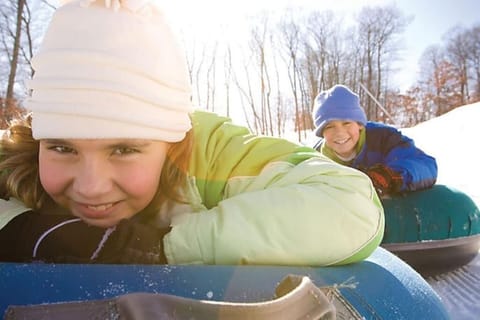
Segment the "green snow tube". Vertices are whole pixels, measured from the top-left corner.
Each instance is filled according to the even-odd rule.
[[[436,185],[432,188],[388,198],[382,200],[385,212],[385,234],[381,246],[398,256],[423,275],[428,276],[449,271],[466,264],[475,258],[480,248],[480,213],[478,207],[468,195],[456,189],[443,185]]]

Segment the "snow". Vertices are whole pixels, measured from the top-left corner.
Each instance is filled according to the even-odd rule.
[[[479,184],[480,172],[477,168],[477,158],[479,154],[480,140],[479,128],[480,130],[480,102],[463,106],[455,109],[443,115],[410,128],[400,130],[406,135],[414,139],[417,146],[429,154],[436,158],[439,170],[439,174],[437,182],[457,188],[472,197],[476,204],[480,207],[480,188],[475,186]]]
[[[476,259],[467,265],[448,273],[438,275],[427,280],[433,288],[439,295],[442,300],[445,307],[453,320],[475,320],[479,319],[480,309],[478,302],[480,299],[480,254]]]

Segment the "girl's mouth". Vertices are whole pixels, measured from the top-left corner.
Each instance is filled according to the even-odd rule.
[[[94,211],[104,211],[112,207],[113,205],[113,203],[108,203],[110,204],[94,205],[87,205],[87,208]]]
[[[109,203],[105,203],[96,205],[96,204],[75,203],[73,209],[82,217],[89,219],[103,219],[109,216],[111,216],[116,209],[119,202],[111,202]]]

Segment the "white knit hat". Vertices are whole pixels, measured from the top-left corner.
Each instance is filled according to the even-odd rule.
[[[32,130],[35,139],[56,138],[70,139],[75,138],[89,139],[104,138],[138,138],[177,142],[182,140],[191,126],[189,115],[193,110],[191,99],[191,89],[184,52],[180,48],[161,11],[151,0],[74,0],[62,6],[55,12],[40,49],[32,61],[35,74],[29,85],[33,95],[25,101],[26,108],[32,111]]]

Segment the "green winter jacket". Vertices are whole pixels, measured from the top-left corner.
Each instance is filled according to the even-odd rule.
[[[164,239],[165,252],[169,263],[239,264],[326,265],[350,263],[366,258],[379,244],[382,238],[384,225],[383,208],[367,176],[356,170],[337,164],[310,148],[299,146],[282,139],[254,136],[246,128],[234,125],[228,119],[205,112],[197,112],[192,115],[194,130],[194,151],[189,171],[191,188],[185,191],[191,201],[191,211],[173,215],[171,224],[172,230]]]
[[[384,224],[383,208],[368,177],[359,171],[336,163],[310,148],[300,146],[282,139],[252,135],[246,128],[232,124],[229,119],[206,112],[197,111],[191,115],[194,130],[194,147],[188,174],[188,182],[182,192],[189,201],[188,205],[177,203],[166,203],[159,214],[158,224],[171,224],[172,229],[164,238],[165,253],[170,264],[260,264],[321,266],[350,263],[367,258],[380,243],[383,236]],[[22,211],[20,204],[1,200],[0,228]]]

